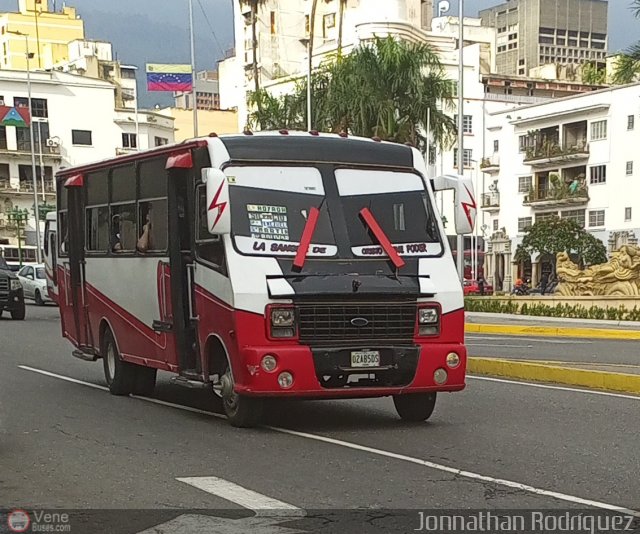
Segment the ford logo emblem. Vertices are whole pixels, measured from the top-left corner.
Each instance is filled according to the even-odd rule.
[[[370,321],[365,318],[360,317],[356,317],[356,318],[351,319],[350,324],[356,327],[364,327],[368,325]]]

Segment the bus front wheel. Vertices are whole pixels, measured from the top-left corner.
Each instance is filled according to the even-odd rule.
[[[258,422],[262,414],[263,408],[263,399],[241,395],[234,391],[234,382],[232,374],[228,366],[225,372],[220,379],[222,403],[224,411],[230,424],[235,427],[246,428],[255,426]]]
[[[434,411],[437,395],[435,391],[430,393],[420,393],[397,395],[393,395],[393,401],[397,412],[402,420],[414,422],[422,422],[428,420]]]
[[[107,329],[104,335],[102,350],[104,372],[106,381],[112,395],[128,395],[132,393],[135,387],[136,369],[133,364],[123,361],[120,356],[112,332]]]

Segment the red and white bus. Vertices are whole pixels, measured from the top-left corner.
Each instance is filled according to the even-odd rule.
[[[107,384],[114,395],[152,395],[158,369],[173,372],[176,384],[211,388],[220,395],[228,420],[237,427],[257,424],[266,397],[330,398],[392,396],[399,415],[406,420],[426,420],[432,413],[438,391],[458,391],[465,387],[466,350],[464,344],[463,294],[432,191],[455,188],[457,230],[469,234],[475,218],[476,208],[471,182],[453,175],[429,179],[421,153],[408,146],[336,135],[284,132],[208,137],[58,172],[57,227],[52,220],[47,236],[56,234],[57,246],[47,246],[47,264],[52,271],[51,292],[59,301],[63,333],[75,346],[74,356],[93,361],[102,358]]]

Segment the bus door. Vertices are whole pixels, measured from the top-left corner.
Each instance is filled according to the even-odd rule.
[[[194,203],[194,191],[193,187],[194,177],[193,160],[191,150],[185,150],[169,157],[166,165],[168,172],[169,255],[168,278],[165,274],[165,280],[169,280],[168,296],[172,319],[171,329],[178,357],[179,372],[186,380],[203,381],[201,362],[199,356],[197,329],[198,319],[195,307],[193,280],[194,270],[193,239]]]
[[[64,295],[60,295],[60,305],[63,328],[66,335],[80,348],[89,348],[93,346],[88,325],[88,310],[85,285],[84,230],[84,201],[83,188],[84,180],[82,175],[74,175],[65,180],[59,215],[59,235],[61,252],[65,252],[66,256],[59,259],[64,269]]]
[[[47,214],[45,227],[44,246],[44,258],[47,283],[47,288],[49,296],[54,302],[58,303],[57,270],[57,260],[56,231],[57,223],[56,225],[55,211]]]

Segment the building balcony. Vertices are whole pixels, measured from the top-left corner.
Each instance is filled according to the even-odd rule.
[[[489,212],[494,211],[498,211],[500,208],[500,194],[496,192],[491,192],[493,193],[488,193],[482,194],[481,199],[481,207]]]
[[[483,158],[480,164],[480,168],[482,172],[490,174],[494,174],[499,172],[500,168],[500,160],[498,155],[496,153],[491,157],[487,158]]]
[[[583,144],[570,146],[566,145],[564,146],[554,142],[549,142],[542,145],[527,149],[523,161],[524,163],[535,167],[572,162],[588,159],[590,154],[588,144]]]
[[[584,204],[589,203],[588,187],[582,186],[573,191],[568,186],[557,189],[550,188],[548,189],[532,189],[524,198],[523,205],[535,208],[540,208],[559,207]]]
[[[10,156],[24,158],[31,158],[31,148],[29,144],[19,144],[16,149],[11,149],[4,145],[0,144],[0,156]],[[43,159],[61,160],[61,151],[59,146],[42,146],[42,153]],[[35,153],[38,158],[40,155],[40,147],[36,146]]]

